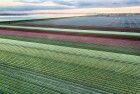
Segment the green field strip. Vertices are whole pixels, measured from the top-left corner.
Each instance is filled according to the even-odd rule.
[[[33,54],[37,52],[33,52],[35,51],[39,51],[37,50],[43,51],[47,51],[51,53],[52,52],[65,54],[78,56],[81,55],[84,57],[84,56],[93,58],[92,57],[96,58],[100,57],[104,59],[106,58],[106,59],[110,60],[110,59],[114,60],[118,60],[131,63],[131,62],[136,64],[138,63],[139,65],[140,57],[138,56],[130,55],[115,53],[102,51],[98,51],[92,50],[82,49],[67,47],[53,45],[37,43],[28,42],[15,40],[4,39],[0,38],[0,44],[1,50],[4,49],[8,51],[16,52],[21,53],[30,54],[28,55],[33,55],[42,56],[42,53],[44,57],[48,55],[49,54],[43,54],[43,52],[41,53],[38,52],[38,54]],[[27,52],[29,53],[26,53]]]
[[[77,42],[67,41],[61,40],[57,40],[45,38],[28,37],[16,36],[0,35],[0,38],[9,39],[16,40],[25,41],[37,43],[49,44],[54,45],[69,47],[78,48],[87,49],[94,50],[105,51],[109,52],[122,53],[126,54],[137,55],[139,56],[140,54],[140,49],[135,47],[130,47],[126,45],[127,46],[119,45],[107,45],[91,43]]]
[[[140,69],[139,63],[140,65],[140,58],[139,56],[123,54],[114,53],[101,51],[97,51],[84,49],[73,48],[60,46],[43,44],[39,43],[35,43],[20,41],[4,39],[0,39],[0,43],[2,43],[0,46],[1,52],[0,61],[10,65],[15,66],[21,68],[29,69],[43,74],[56,76],[56,77],[86,85],[91,87],[93,86],[102,90],[106,91],[115,92],[119,92],[123,94],[127,92],[132,93],[139,93],[139,89],[140,85],[139,80],[140,72],[139,67]]]
[[[43,93],[50,94],[60,94],[62,93],[58,93],[54,91],[50,91],[52,90],[50,89],[45,88],[45,89],[41,87],[37,86],[39,85],[32,84],[28,82],[23,81],[20,79],[16,79],[14,75],[14,79],[13,77],[8,75],[6,77],[4,73],[3,75],[1,74],[0,74],[2,78],[1,79],[2,82],[0,83],[1,85],[5,85],[5,88],[7,85],[7,89],[17,92],[13,94],[26,94],[24,93],[29,94],[33,94],[31,93],[36,94],[42,93],[45,94]],[[9,93],[8,90],[7,93]]]
[[[25,82],[31,83],[38,84],[38,86],[40,86],[45,89],[46,86],[46,88],[48,87],[52,89],[53,91],[53,89],[58,91],[58,93],[71,94],[83,94],[81,93],[86,94],[84,93],[89,94],[100,94],[102,93],[97,93],[102,91],[97,90],[95,91],[99,91],[98,92],[94,92],[95,89],[88,90],[88,87],[84,87],[87,89],[82,88],[82,85],[81,87],[73,83],[67,83],[63,80],[58,79],[50,77],[47,77],[43,75],[43,76],[34,72],[23,70],[22,70],[18,68],[13,67],[6,65],[3,66],[1,63],[1,68],[3,71],[3,73],[7,73],[5,72],[10,73],[6,75],[15,75],[12,77],[17,77],[17,79],[21,78],[19,79],[24,82],[25,79]],[[45,90],[41,91],[44,92],[44,91]],[[30,89],[32,90],[31,87]],[[14,74],[11,74],[12,73]],[[26,88],[26,85],[25,86]]]
[[[63,62],[67,62],[65,61],[69,62],[69,64],[72,60],[70,59],[73,59],[73,63],[74,61],[78,61],[79,58],[80,63],[78,62],[75,62],[78,64],[87,66],[91,67],[93,65],[91,64],[93,63],[89,62],[88,61],[93,61],[92,60],[91,58],[94,58],[98,60],[98,59],[101,60],[105,60],[112,62],[110,61],[115,62],[120,62],[116,64],[117,66],[117,64],[120,65],[120,67],[118,67],[118,69],[115,70],[117,70],[120,69],[121,66],[121,64],[125,63],[129,65],[129,64],[138,65],[140,64],[138,63],[137,63],[139,59],[138,58],[134,59],[130,58],[129,56],[129,59],[132,59],[131,61],[128,60],[129,61],[118,60],[121,58],[119,57],[116,58],[120,58],[118,59],[113,58],[111,59],[106,57],[92,56],[92,57],[87,55],[83,55],[77,54],[79,55],[66,53],[60,52],[50,51],[50,50],[48,51],[42,50],[31,48],[18,47],[14,46],[6,45],[7,46],[10,48],[0,46],[2,51],[2,49],[5,51],[13,52],[18,54],[21,53],[24,55],[27,55],[35,57],[43,58],[48,57],[55,60],[56,57],[56,60],[61,60]],[[81,61],[80,60],[82,60],[82,58],[86,59],[84,60],[85,61]],[[86,64],[84,63],[86,60],[87,59],[87,61],[88,59],[87,63]],[[101,63],[98,61],[97,60],[95,64],[97,63]],[[135,62],[132,62],[133,59],[134,61]],[[109,66],[109,62],[107,63]],[[126,59],[125,57],[122,58]],[[16,48],[17,51],[15,51]],[[66,61],[68,60],[69,60],[71,61]],[[14,50],[10,50],[13,49],[14,49]],[[32,49],[32,51],[30,50]],[[87,58],[85,58],[83,57],[85,57]],[[119,70],[121,71],[123,70],[121,70]],[[70,56],[72,57],[69,57]]]
[[[84,83],[88,81],[89,81],[88,85],[89,84],[92,82],[89,80],[93,80],[92,84],[96,85],[97,86],[101,88],[99,89],[105,89],[103,90],[109,89],[113,90],[112,92],[116,91],[114,90],[112,89],[117,87],[113,87],[113,86],[119,83],[119,85],[116,86],[118,87],[119,86],[120,91],[119,89],[117,92],[121,91],[121,89],[128,88],[129,85],[133,87],[130,88],[134,89],[129,91],[130,93],[130,91],[133,92],[131,91],[137,92],[133,90],[135,90],[139,90],[139,88],[134,87],[134,85],[139,86],[139,80],[134,77],[134,76],[130,79],[131,75],[129,78],[128,74],[126,78],[125,75],[122,75],[122,77],[117,75],[117,77],[118,82],[114,82],[112,83],[111,81],[114,79],[116,81],[116,77],[110,78],[110,73],[111,73],[112,76],[114,76],[113,72],[102,73],[104,71],[106,70],[101,69],[100,70],[100,71],[102,70],[102,72],[97,71],[96,70],[95,73],[96,75],[93,76],[96,77],[94,79],[92,78],[87,78],[89,74],[90,75],[94,75],[92,74],[91,73],[95,71],[94,70],[92,70],[92,72],[88,69],[88,70],[83,67],[84,68],[80,69],[78,73],[76,72],[78,71],[77,68],[81,68],[80,67],[81,66],[77,67],[76,65],[76,69],[73,72],[71,68],[75,68],[73,66],[70,68],[70,65],[66,64],[62,66],[65,66],[65,68],[62,67],[61,63],[57,64],[58,62],[59,61],[55,61],[53,64],[51,60],[49,61],[48,62],[48,63],[51,62],[51,64],[47,65],[47,62],[45,62],[46,61],[48,60],[44,60],[45,63],[45,65],[44,63],[42,67],[41,60],[43,64],[43,62],[42,59],[38,60],[39,59],[34,59],[34,62],[33,59],[30,61],[33,61],[32,64],[27,60],[31,58],[28,58],[29,56],[20,57],[19,55],[15,55],[8,53],[8,55],[11,55],[7,57],[6,56],[5,57],[5,62],[7,62],[11,64],[13,63],[11,62],[15,63],[12,65],[16,66],[15,65],[19,67],[25,68],[29,68],[35,71],[40,71],[40,73],[44,73],[44,72],[48,74],[54,75],[60,77],[74,80],[79,79],[80,81],[83,80],[82,85],[84,81]],[[109,86],[106,84],[110,84],[108,85],[112,87],[111,88],[109,88],[105,87],[105,85]],[[21,61],[17,59],[20,58],[24,59],[24,61],[20,62]],[[101,73],[104,78],[104,80],[100,79],[103,78],[99,76],[99,73],[101,76]],[[11,61],[14,57],[17,57],[14,61]],[[8,57],[9,57],[12,55],[13,57],[11,57],[11,60]],[[105,81],[110,80],[108,83]],[[124,86],[125,83],[128,86]],[[97,75],[100,77],[96,78]],[[85,74],[85,71],[88,71],[88,73],[86,72]],[[77,78],[77,76],[79,77],[80,75],[80,78]],[[6,58],[8,59],[10,60],[6,60]],[[68,66],[69,68],[67,71]],[[120,83],[121,80],[122,83]],[[84,72],[84,76],[83,74]],[[109,75],[107,75],[108,73]],[[102,81],[102,85],[101,83]],[[39,62],[41,63],[38,63]],[[54,65],[51,65],[52,64]],[[61,71],[62,70],[64,71]],[[75,78],[72,78],[73,77]],[[122,79],[123,78],[125,79]]]
[[[140,38],[140,33],[134,32],[117,32],[117,31],[115,32],[111,31],[107,31],[93,30],[82,30],[72,29],[68,29],[54,28],[50,28],[40,27],[26,26],[19,26],[5,25],[0,25],[0,27],[5,28],[21,29],[34,30],[41,30],[53,32],[60,32],[75,33],[89,34],[93,34],[106,35],[110,35],[121,36],[136,37]]]

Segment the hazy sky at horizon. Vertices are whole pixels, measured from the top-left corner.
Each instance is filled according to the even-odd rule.
[[[119,7],[136,6],[140,6],[140,0],[0,0],[0,13],[5,12],[13,12],[17,11],[23,13],[21,12],[25,12],[35,10],[42,10],[59,9],[65,9],[82,8],[90,8],[88,7],[92,8],[105,7]]]

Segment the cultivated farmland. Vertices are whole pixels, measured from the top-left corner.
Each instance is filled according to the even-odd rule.
[[[0,89],[0,93],[17,94],[81,94],[139,94],[140,92],[140,40],[139,25],[134,24],[134,26],[125,28],[123,32],[120,30],[109,29],[100,30],[96,28],[85,29],[78,27],[78,29],[74,27],[70,27],[68,28],[64,27],[52,26],[47,26],[46,23],[63,25],[63,24],[72,26],[69,22],[76,18],[62,18],[63,19],[33,20],[27,21],[5,22],[1,23],[0,28]],[[109,21],[108,19],[100,18],[100,17],[104,15],[96,15],[96,16],[80,17],[76,17],[78,22],[85,19],[89,19],[91,17],[92,21],[99,17],[100,19]],[[123,25],[115,21],[112,17],[117,16],[115,15],[107,15],[104,17],[110,17],[112,25],[119,27],[119,25]],[[119,18],[115,18],[121,23],[124,23],[123,15],[117,15]],[[131,21],[131,16],[139,16],[138,14],[132,15],[127,15]],[[86,22],[80,24],[85,27]],[[91,22],[92,24],[88,23],[91,25],[96,24]],[[119,21],[123,18],[123,22]],[[126,20],[127,24],[130,21]],[[67,22],[70,24],[60,22]],[[100,25],[106,23],[99,23]],[[137,17],[132,17],[137,19]]]

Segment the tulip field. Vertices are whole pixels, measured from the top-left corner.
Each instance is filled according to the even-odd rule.
[[[107,31],[89,30],[65,29],[45,27],[23,26],[21,24],[17,25],[11,24],[13,25],[5,24],[0,25],[0,94],[140,94],[140,32],[127,32]]]

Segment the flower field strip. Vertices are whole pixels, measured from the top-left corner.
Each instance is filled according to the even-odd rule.
[[[130,37],[135,38],[140,38],[140,33],[136,32],[120,32],[106,31],[92,30],[84,30],[70,29],[55,28],[50,28],[36,27],[22,26],[14,26],[4,25],[0,25],[1,28],[7,28],[14,29],[19,30],[17,29],[26,30],[34,30],[39,31],[40,30],[44,32],[47,32],[61,34],[67,34],[78,35],[76,34],[81,35],[90,36],[94,35],[93,36],[97,35],[108,36],[116,36],[122,37],[126,37],[130,38],[128,37],[132,38]]]
[[[31,37],[44,38],[52,39],[61,40],[72,41],[76,42],[80,42],[93,43],[100,44],[115,45],[126,46],[138,48],[140,47],[140,41],[136,40],[128,39],[121,39],[113,38],[95,37],[79,36],[71,35],[55,34],[48,33],[46,32],[42,33],[30,32],[30,29],[29,31],[15,30],[8,30],[0,29],[0,34],[4,35],[8,35],[23,36]]]
[[[0,47],[1,53],[2,53],[0,57],[1,57],[0,61],[8,65],[29,70],[36,72],[38,72],[42,74],[49,75],[69,81],[74,82],[85,85],[85,86],[97,88],[104,91],[115,93],[127,93],[125,92],[134,93],[139,93],[139,83],[140,69],[139,71],[140,58],[139,56],[123,54],[115,53],[100,51],[91,50],[76,48],[67,47],[52,45],[38,43],[34,43],[21,41],[4,39],[0,39],[0,43],[1,43]]]
[[[46,27],[59,28],[74,29],[78,29],[93,30],[99,30],[103,31],[101,30],[105,31],[103,30],[108,31],[113,31],[128,32],[140,32],[139,24],[139,20],[134,18],[135,19],[131,20],[133,24],[134,23],[136,27],[135,28],[133,27],[129,27],[131,26],[127,27],[123,26],[124,22],[119,24],[121,24],[121,26],[111,26],[111,25],[116,23],[120,21],[119,20],[117,17],[117,19],[113,19],[111,20],[115,20],[110,23],[109,25],[107,22],[105,26],[97,25],[98,26],[90,25],[65,25],[61,23],[59,24],[54,24],[56,23],[52,24],[48,22],[51,21],[55,21],[53,22],[57,21],[56,22],[59,20],[67,19],[71,18],[75,18],[76,17],[71,17],[65,18],[66,17],[62,18],[56,18],[44,19],[30,20],[16,21],[0,22],[0,24],[8,24],[6,25],[10,24],[9,25],[13,24],[11,25],[25,26],[29,26],[42,27]],[[130,25],[130,21],[128,21],[129,23]],[[94,24],[94,19],[93,22]]]
[[[42,25],[44,24],[39,24],[38,22],[34,23],[30,22],[31,23],[27,22],[23,22],[25,23],[17,23],[17,25],[25,26],[29,26],[44,27],[48,27],[59,28],[74,29],[78,29],[93,30],[99,30],[108,31],[112,31],[116,32],[114,31],[127,32],[140,32],[140,28],[134,28],[120,27],[105,26],[81,26],[67,25],[58,25],[50,24],[46,24]]]

